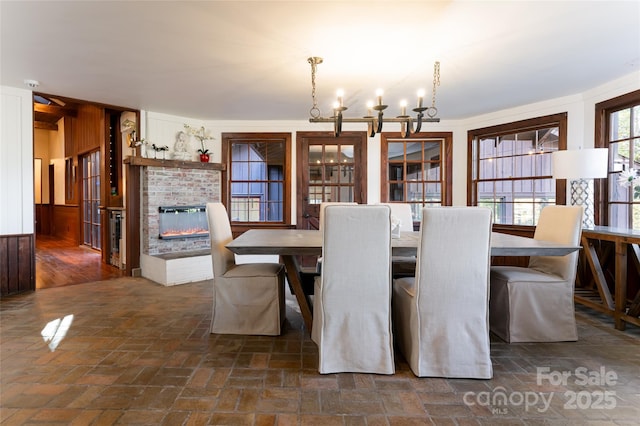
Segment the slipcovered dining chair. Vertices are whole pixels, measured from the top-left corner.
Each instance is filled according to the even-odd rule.
[[[391,212],[392,222],[395,217],[400,223],[400,232],[410,232],[414,231],[413,222],[413,217],[411,209],[411,204],[407,203],[380,203],[380,205],[384,205],[389,206]]]
[[[390,209],[386,206],[361,205],[357,206],[327,206],[323,237],[323,265],[321,275],[316,277],[313,311],[312,340],[318,345],[320,374],[343,372],[391,374],[395,372],[391,318],[391,273],[390,262],[391,252]]]
[[[314,286],[315,278],[320,275],[322,267],[322,257],[318,256],[316,259],[316,265],[309,267],[301,267],[299,272],[301,281],[305,294],[312,295],[314,294]],[[318,230],[322,231],[324,226],[325,208],[331,205],[345,205],[352,206],[359,205],[355,202],[321,202],[319,206],[318,219]]]
[[[576,341],[578,337],[574,308],[574,285],[577,267],[578,251],[562,256],[531,256],[528,267],[497,266],[491,267],[491,286],[490,317],[491,331],[507,342],[541,342]],[[541,211],[533,238],[577,246],[580,240],[583,214],[583,206],[553,206],[545,206]]]
[[[319,209],[318,225],[319,225],[318,229],[321,231],[323,230],[325,219],[325,209],[329,206],[333,205],[352,206],[359,205],[355,202],[321,202]],[[322,257],[318,257],[316,264],[316,274],[320,274],[322,266]]]
[[[414,232],[413,221],[413,217],[411,209],[411,204],[407,203],[381,203],[381,205],[386,205],[390,207],[393,227],[394,218],[399,221],[399,232]],[[407,276],[415,276],[416,256],[392,256],[392,277],[397,278]]]
[[[214,277],[213,282],[213,310],[210,333],[258,335],[279,335],[286,316],[284,290],[284,266],[277,263],[256,263],[236,264],[234,254],[224,246],[233,240],[228,214],[225,207],[222,203],[208,203],[206,207],[210,238]]]
[[[419,377],[438,377],[488,379],[492,377],[492,366],[490,355],[489,320],[488,315],[491,220],[491,210],[479,207],[441,207],[423,209],[415,277],[405,277],[394,280],[393,291],[393,309],[394,329],[397,345],[415,375]]]
[[[325,211],[328,206],[336,205],[345,206],[350,206],[359,205],[355,202],[322,202],[320,203],[319,212],[318,222],[319,226],[318,228],[321,232],[323,230],[325,219]]]

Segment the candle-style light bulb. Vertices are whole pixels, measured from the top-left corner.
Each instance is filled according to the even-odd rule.
[[[400,102],[401,112],[400,116],[405,116],[406,114],[407,101],[405,100],[401,100]]]
[[[425,90],[423,89],[419,89],[417,92],[418,99],[417,108],[422,108],[423,104],[423,99],[425,95]]]
[[[336,111],[340,106],[340,105],[339,101],[334,101],[333,106],[334,111]]]
[[[343,103],[344,91],[343,89],[338,89],[337,92],[337,100],[339,107],[343,107]]]
[[[377,103],[378,105],[382,105],[382,96],[384,92],[382,89],[377,89],[376,91]]]
[[[367,115],[371,116],[372,114],[372,110],[374,105],[373,101],[369,100],[366,104],[367,108]]]

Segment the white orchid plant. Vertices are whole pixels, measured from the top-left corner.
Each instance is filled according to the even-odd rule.
[[[204,126],[197,128],[192,127],[187,124],[184,124],[185,131],[190,135],[193,136],[200,141],[201,145],[201,149],[198,149],[198,153],[202,154],[206,154],[210,151],[205,146],[205,140],[213,140],[215,139],[212,135],[211,131],[204,128]]]
[[[637,170],[632,169],[624,170],[619,174],[618,179],[618,184],[626,188],[633,187],[633,195],[634,199],[640,198],[640,175]]]

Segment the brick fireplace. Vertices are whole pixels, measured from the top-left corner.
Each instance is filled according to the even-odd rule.
[[[160,239],[160,217],[159,208],[165,206],[189,206],[204,205],[208,202],[215,202],[220,200],[220,171],[214,170],[156,167],[146,167],[142,176],[142,253],[150,255],[154,255],[195,251],[210,248],[208,236],[193,238],[182,238]]]
[[[140,251],[140,265],[141,275],[164,285],[173,285],[213,278],[211,262],[209,237],[205,235],[180,238],[160,238],[160,218],[159,207],[164,206],[203,206],[210,202],[216,202],[220,200],[221,189],[220,185],[222,165],[187,161],[149,159],[140,157],[129,157],[128,163],[139,168],[139,175],[141,191],[140,196]]]

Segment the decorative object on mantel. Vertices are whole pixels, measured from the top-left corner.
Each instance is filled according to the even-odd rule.
[[[136,140],[136,129],[137,127],[135,119],[136,119],[135,113],[129,111],[125,111],[121,113],[120,120],[120,130],[122,134],[122,139],[126,141],[128,147],[131,148],[132,156],[136,156],[136,148],[142,144],[145,140]]]
[[[174,145],[173,159],[178,160],[188,161],[192,160],[192,155],[190,152],[190,146],[188,137],[187,133],[183,131],[179,131],[176,136],[176,141]]]
[[[618,184],[626,188],[633,187],[633,199],[640,199],[640,171],[636,170],[632,168],[633,169],[625,170],[621,171],[618,178]]]
[[[210,130],[206,130],[203,126],[198,129],[192,127],[187,124],[184,124],[184,127],[189,135],[193,136],[200,141],[201,148],[196,151],[200,154],[200,162],[209,162],[209,150],[206,148],[205,143],[206,140],[213,140],[215,139],[212,135]]]
[[[381,133],[384,122],[400,123],[402,137],[408,137],[412,134],[420,132],[423,122],[437,122],[441,121],[436,116],[438,111],[436,107],[436,87],[440,85],[440,62],[434,62],[432,101],[431,107],[423,107],[423,100],[425,93],[423,89],[418,90],[417,107],[412,109],[416,114],[416,126],[414,131],[413,124],[414,119],[406,113],[407,102],[403,100],[400,104],[401,109],[400,115],[394,118],[383,118],[383,112],[388,106],[383,104],[382,98],[383,92],[381,88],[376,91],[377,102],[369,101],[367,105],[368,114],[361,118],[343,118],[343,112],[347,110],[343,103],[344,92],[340,89],[337,94],[337,99],[333,107],[333,117],[322,117],[321,112],[317,105],[315,78],[318,64],[324,62],[322,57],[309,57],[308,61],[311,66],[312,95],[313,105],[310,111],[309,123],[334,123],[334,136],[338,137],[342,130],[342,123],[368,123],[368,134],[371,138],[377,133]],[[377,111],[377,117],[373,115],[372,111]],[[427,118],[423,118],[426,112]]]
[[[165,160],[165,152],[169,150],[169,147],[165,145],[163,146],[159,146],[155,144],[152,144],[152,148],[154,152],[154,158],[159,159],[158,156],[158,152],[160,152],[162,153],[162,157],[161,159]]]
[[[137,131],[133,130],[128,134],[128,146],[131,148],[132,152],[132,156],[135,156],[136,150],[137,147],[142,145],[145,141],[144,138],[139,140],[136,140],[136,132]]]

